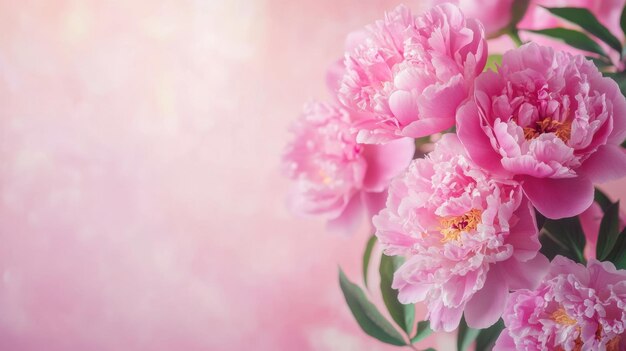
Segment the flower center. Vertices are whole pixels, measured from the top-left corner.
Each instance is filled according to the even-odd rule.
[[[535,138],[542,134],[547,133],[553,133],[560,139],[564,142],[569,141],[571,134],[571,121],[559,122],[548,117],[536,122],[534,127],[524,127],[524,136],[526,140],[530,140]]]
[[[565,312],[564,308],[559,308],[559,309],[555,311],[551,314],[551,318],[557,323],[563,325],[574,325],[576,324],[576,320],[572,318]]]
[[[455,240],[455,241],[459,240],[461,232],[474,230],[481,221],[481,211],[477,209],[473,209],[460,216],[454,216],[444,217],[440,219],[441,228],[440,230],[443,235],[441,241],[443,243]]]

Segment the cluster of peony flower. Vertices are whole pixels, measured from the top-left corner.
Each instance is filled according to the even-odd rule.
[[[626,271],[617,271],[612,264],[592,260],[587,267],[558,256],[551,262],[542,254],[536,212],[552,220],[579,215],[584,227],[595,227],[592,244],[597,242],[599,221],[584,219],[602,210],[594,203],[594,184],[626,176],[626,154],[620,145],[626,137],[626,100],[615,81],[604,76],[590,59],[530,42],[505,53],[496,70],[486,70],[487,40],[481,21],[466,17],[457,6],[444,2],[416,17],[406,6],[400,6],[379,21],[349,36],[343,65],[334,68],[330,83],[336,101],[332,104],[310,104],[294,129],[295,137],[284,158],[288,173],[296,183],[291,207],[303,213],[325,215],[331,224],[353,229],[361,213],[369,214],[385,254],[405,257],[404,262],[395,273],[392,285],[402,303],[426,302],[431,329],[449,331],[457,328],[463,316],[471,328],[487,328],[503,317],[506,327],[497,344],[497,350],[626,350]],[[414,159],[414,139],[442,132],[430,153]],[[496,24],[490,30],[505,28],[505,22]]]

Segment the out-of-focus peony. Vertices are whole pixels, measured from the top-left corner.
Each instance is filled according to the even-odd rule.
[[[338,93],[341,102],[362,115],[356,127],[358,131],[357,141],[365,143],[381,143],[404,136],[417,137],[429,135],[453,127],[456,108],[468,97],[475,77],[483,70],[488,54],[482,26],[474,19],[466,19],[458,8],[451,4],[442,4],[416,18],[407,7],[401,6],[386,15],[385,19],[349,36],[345,61],[346,71],[341,81]]]
[[[407,259],[394,275],[393,288],[399,289],[398,299],[403,303],[427,301],[431,326],[435,330],[451,331],[457,327],[463,313],[469,325],[476,328],[488,327],[500,318],[509,289],[533,288],[549,262],[538,252],[540,245],[533,211],[518,185],[511,181],[497,181],[470,160],[455,134],[445,134],[435,145],[435,149],[424,159],[415,159],[404,174],[395,178],[390,186],[386,206],[373,220],[378,238],[388,255],[406,255]]]
[[[551,219],[578,215],[590,206],[593,200],[593,183],[615,179],[626,175],[626,155],[620,146],[626,135],[626,100],[613,80],[603,77],[594,64],[579,55],[575,56],[531,43],[505,53],[499,72],[487,71],[477,78],[473,100],[462,106],[457,116],[459,137],[476,163],[495,174],[513,176],[521,183],[525,193],[540,212]]]
[[[584,254],[587,259],[596,258],[596,248],[602,219],[604,214],[599,204],[594,202],[590,207],[579,215],[579,219],[586,238],[586,244],[584,250]],[[620,220],[619,231],[623,230],[626,223],[626,216],[622,211],[620,214]]]
[[[391,179],[406,168],[413,156],[415,147],[412,139],[408,138],[399,139],[384,145],[361,145],[356,143],[356,135],[351,130],[351,117],[347,110],[330,104],[310,103],[305,107],[303,115],[293,126],[294,139],[288,146],[283,159],[283,165],[288,176],[294,180],[294,186],[289,198],[289,205],[297,213],[305,215],[319,215],[329,220],[329,227],[352,232],[364,219],[366,214],[372,215],[380,210],[384,205],[386,190]]]
[[[609,262],[590,261],[587,267],[558,255],[551,263],[550,270],[545,279],[536,290],[519,290],[511,295],[503,317],[506,327],[501,334],[493,351],[521,350],[526,351],[557,350],[563,351],[590,350],[622,351],[626,349],[626,271],[617,269]]]
[[[430,4],[439,4],[449,2],[458,6],[463,12],[466,17],[478,19],[483,24],[485,31],[487,37],[494,37],[511,23],[513,16],[513,6],[514,0],[432,0]]]

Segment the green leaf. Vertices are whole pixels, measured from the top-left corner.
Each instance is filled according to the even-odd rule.
[[[411,344],[418,342],[422,340],[432,334],[432,330],[430,327],[430,322],[428,321],[421,321],[417,323],[417,328],[416,333],[410,340]]]
[[[537,30],[527,30],[530,32],[551,37],[560,40],[573,47],[585,51],[595,53],[603,57],[608,57],[600,45],[584,33],[574,30],[563,28],[547,28],[549,29]]]
[[[612,205],[612,202],[605,193],[602,192],[599,188],[595,188],[594,196],[594,200],[601,208],[604,214],[606,212],[608,208]]]
[[[433,348],[429,348],[424,350],[422,351],[437,351]]]
[[[457,344],[457,351],[463,351],[467,350],[477,337],[480,331],[481,330],[471,328],[466,324],[464,316],[461,321],[458,329]]]
[[[504,323],[502,319],[499,319],[495,324],[488,328],[480,330],[480,331],[476,339],[476,351],[487,351],[492,349],[497,339],[501,332],[504,328]]]
[[[368,273],[369,265],[373,248],[377,240],[376,236],[372,235],[368,240],[363,256],[363,277],[364,283],[367,288],[368,285]]]
[[[490,69],[494,71],[498,71],[498,66],[501,65],[503,55],[499,54],[493,54],[488,56],[484,70],[486,70],[485,71]]]
[[[596,18],[588,9],[584,8],[568,7],[554,8],[544,7],[553,14],[577,25],[604,42],[621,54],[622,46],[619,40],[603,25]]]
[[[585,264],[586,262],[583,253],[586,241],[585,236],[579,221],[578,217],[570,217],[557,220],[547,219],[541,232],[540,241],[542,245],[541,252],[551,260],[557,255],[561,255],[569,258],[577,262]]]
[[[403,262],[401,257],[397,256],[388,256],[383,254],[381,258],[379,269],[380,277],[380,287],[384,303],[391,316],[398,326],[405,330],[407,334],[411,333],[413,328],[415,313],[415,308],[413,304],[401,304],[398,300],[398,291],[391,288],[394,273]]]
[[[606,260],[614,263],[617,269],[626,269],[626,227],[619,235],[611,253],[608,256]]]
[[[626,148],[626,140],[621,144],[622,148]]]
[[[605,260],[612,250],[617,240],[619,233],[619,201],[618,201],[607,208],[601,221],[597,244],[596,257],[601,261]]]
[[[373,304],[369,301],[360,287],[350,282],[341,269],[339,271],[339,282],[346,301],[352,313],[359,325],[365,333],[381,341],[392,345],[401,346],[407,345],[399,333],[383,316]]]

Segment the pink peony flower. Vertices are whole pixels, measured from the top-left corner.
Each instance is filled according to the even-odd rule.
[[[473,100],[462,106],[457,116],[459,137],[474,161],[494,174],[512,176],[521,183],[525,194],[540,212],[551,219],[577,215],[589,207],[593,200],[593,183],[614,179],[626,175],[626,155],[620,146],[626,135],[626,100],[613,80],[603,77],[594,65],[582,56],[575,56],[530,43],[506,53],[498,72],[486,71],[477,78]]]
[[[401,6],[386,15],[385,19],[349,36],[345,61],[346,71],[341,81],[338,93],[341,102],[363,115],[356,127],[358,131],[357,141],[365,143],[381,143],[404,136],[415,137],[425,136],[453,127],[456,108],[468,97],[474,78],[483,70],[487,55],[487,49],[482,27],[477,21],[465,18],[456,5],[444,4],[436,7],[416,18],[407,7]]]
[[[407,260],[394,275],[393,288],[399,289],[398,299],[403,303],[427,302],[431,327],[435,330],[451,331],[457,327],[463,312],[469,325],[476,328],[486,328],[500,318],[509,290],[535,286],[548,262],[544,256],[538,253],[540,246],[533,210],[523,195],[519,185],[512,181],[497,181],[470,160],[455,134],[445,134],[435,145],[435,149],[424,159],[415,159],[404,174],[395,178],[390,185],[386,207],[373,220],[378,238],[388,255],[407,255]]]
[[[351,132],[351,116],[345,109],[328,104],[312,103],[306,106],[301,119],[296,122],[292,128],[295,138],[288,146],[283,161],[284,167],[288,176],[295,181],[292,193],[289,199],[290,206],[295,212],[305,215],[319,215],[329,220],[330,227],[351,232],[363,220],[366,213],[370,216],[383,208],[387,188],[392,177],[404,170],[412,159],[415,147],[412,139],[407,138],[399,139],[384,145],[357,145],[355,133]]]
[[[616,270],[612,263],[591,260],[586,267],[561,256],[558,256],[552,261],[549,272],[539,287],[533,290],[518,290],[510,296],[503,318],[506,326],[496,343],[494,351],[516,350],[525,351],[560,350],[560,351],[589,350],[626,351],[626,270]]]
[[[466,17],[470,18],[474,18],[478,20],[483,24],[487,37],[491,37],[495,36],[511,23],[513,12],[513,6],[514,0],[431,0],[431,4],[440,4],[445,2],[449,2],[458,5]]]

